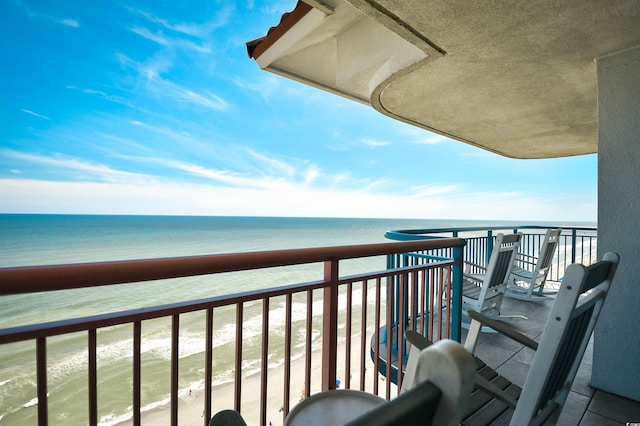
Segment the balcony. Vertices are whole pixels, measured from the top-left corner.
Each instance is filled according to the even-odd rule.
[[[0,295],[9,298],[31,293],[33,298],[66,297],[74,292],[116,287],[123,294],[147,281],[167,280],[165,285],[180,288],[185,277],[208,276],[212,283],[248,279],[250,273],[268,274],[275,269],[289,271],[296,278],[301,267],[315,277],[295,284],[278,283],[262,290],[212,297],[35,324],[19,324],[0,330],[2,383],[13,380],[13,366],[32,366],[34,386],[24,391],[24,400],[11,407],[4,405],[0,424],[58,424],[72,413],[80,424],[206,424],[212,413],[229,407],[241,412],[249,424],[280,424],[292,407],[306,395],[338,387],[364,390],[391,399],[398,390],[386,377],[392,377],[392,364],[381,361],[394,357],[401,368],[405,356],[400,340],[391,353],[382,353],[369,342],[383,340],[388,324],[396,325],[407,315],[402,306],[420,306],[409,325],[433,338],[464,339],[458,302],[463,258],[478,259],[489,254],[493,234],[499,232],[522,231],[527,235],[522,248],[534,254],[545,229],[537,227],[511,227],[502,229],[469,229],[394,231],[387,236],[404,241],[379,244],[101,263],[0,269]],[[618,412],[607,411],[614,396],[588,388],[589,355],[563,417],[566,424],[578,424],[575,419],[636,413],[639,405],[620,398]],[[551,279],[560,282],[565,265],[575,261],[590,262],[596,255],[595,229],[579,228],[565,230]],[[530,354],[488,335],[480,347],[496,369],[510,370],[523,380]],[[534,338],[541,333],[551,302],[533,303],[506,299],[505,310],[526,314],[529,319],[515,321],[515,325]],[[62,384],[58,365],[70,356],[73,347],[81,347],[71,389]],[[106,363],[104,354],[117,346],[122,355],[116,364]],[[113,384],[110,369],[126,370],[125,379]],[[436,295],[451,301],[449,310]],[[167,355],[163,358],[151,358],[153,351]]]

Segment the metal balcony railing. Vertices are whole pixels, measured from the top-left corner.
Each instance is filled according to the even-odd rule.
[[[419,330],[434,339],[448,337],[460,340],[460,290],[463,240],[456,238],[365,245],[84,264],[7,268],[0,269],[0,296],[34,293],[34,297],[47,297],[53,292],[124,284],[122,292],[133,292],[138,282],[207,275],[214,281],[219,274],[238,272],[237,279],[242,279],[242,272],[266,268],[321,264],[323,273],[315,281],[164,305],[0,329],[0,345],[4,349],[21,342],[34,342],[33,349],[21,352],[21,357],[7,362],[33,363],[37,385],[32,396],[37,402],[26,408],[21,424],[49,425],[49,400],[57,400],[58,389],[49,385],[54,352],[58,350],[57,338],[81,333],[86,341],[86,387],[86,400],[69,402],[62,410],[86,411],[88,424],[97,426],[103,419],[102,401],[123,395],[107,395],[101,388],[99,354],[106,344],[101,338],[106,331],[119,327],[130,335],[131,382],[128,387],[131,422],[136,426],[142,423],[144,397],[142,389],[147,387],[142,348],[145,343],[144,326],[163,318],[168,319],[170,331],[170,359],[167,374],[170,424],[181,424],[180,397],[186,391],[181,386],[181,346],[184,336],[182,319],[197,312],[199,329],[189,331],[202,337],[203,425],[218,410],[232,408],[242,413],[250,424],[268,425],[268,413],[279,412],[284,417],[298,400],[297,386],[303,381],[303,395],[336,388],[341,377],[340,387],[365,390],[391,398],[394,388],[388,379],[382,383],[380,359],[392,359],[392,346],[402,367],[404,347],[401,334],[396,333],[395,344],[384,347],[369,342],[380,342],[388,324],[394,324],[392,305],[412,308],[412,323],[403,326]],[[347,276],[341,275],[341,266],[346,260],[381,256],[380,269]],[[213,379],[230,371],[233,390],[232,406],[221,405]],[[221,322],[233,328],[235,335],[232,350],[225,352],[215,344],[214,333]],[[435,252],[443,250],[451,255],[396,266],[392,259],[413,252]],[[244,336],[248,319],[260,318],[260,336]],[[247,365],[257,364],[258,386],[243,386],[248,379]],[[270,358],[279,351],[283,352],[281,375],[270,367]],[[299,359],[305,361],[300,373],[294,373],[292,366]],[[249,359],[249,348],[259,347],[257,359]],[[4,419],[10,422],[16,413],[9,413]],[[285,313],[280,319],[276,311]]]
[[[496,232],[524,232],[521,252],[537,255],[546,227],[535,226],[511,226],[507,227],[388,231],[387,237],[401,242],[378,244],[161,259],[0,269],[0,297],[30,293],[41,299],[71,289],[123,285],[122,292],[130,295],[141,282],[207,275],[215,283],[220,276],[233,271],[234,279],[243,280],[243,273],[277,267],[293,268],[299,265],[322,271],[316,280],[241,293],[50,322],[0,329],[0,362],[32,363],[37,385],[21,411],[20,424],[49,425],[50,401],[59,401],[50,376],[59,351],[64,355],[65,336],[84,335],[86,354],[86,379],[78,393],[87,397],[61,409],[87,412],[86,424],[98,425],[104,417],[103,400],[116,397],[102,391],[99,354],[109,342],[103,336],[118,326],[129,336],[130,372],[128,397],[116,396],[128,402],[130,423],[140,425],[148,402],[142,390],[149,387],[143,354],[147,325],[166,319],[170,330],[170,359],[166,374],[168,410],[171,425],[181,424],[181,396],[185,395],[181,351],[187,329],[202,340],[199,363],[202,372],[203,424],[218,410],[230,408],[240,411],[250,424],[268,424],[268,413],[278,412],[284,418],[298,398],[301,385],[302,396],[338,387],[354,388],[391,398],[396,388],[389,379],[401,369],[407,351],[402,337],[405,329],[415,329],[432,339],[447,338],[460,339],[460,284],[463,259],[482,264],[489,255]],[[560,282],[567,264],[576,262],[589,264],[596,258],[596,228],[564,228],[549,280]],[[355,259],[379,258],[380,268],[345,276],[344,264]],[[218,348],[215,336],[221,327],[231,327],[234,337],[230,347]],[[228,373],[233,396],[226,403],[217,384]],[[6,358],[7,348],[32,341],[32,349],[20,350],[20,359]],[[249,335],[247,323],[258,320],[261,333]],[[279,374],[271,364],[273,358],[283,358]],[[8,413],[3,420],[11,423],[16,413]]]
[[[464,249],[464,261],[485,265],[492,251],[494,238],[500,232],[523,233],[523,239],[520,246],[520,252],[527,255],[537,256],[544,238],[546,230],[552,228],[558,228],[558,226],[493,226],[489,228],[485,227],[446,228],[401,230],[388,231],[385,235],[388,239],[400,241],[409,241],[452,237],[463,238],[466,242]],[[570,263],[580,263],[588,265],[596,261],[597,251],[597,227],[588,227],[561,226],[562,231],[558,248],[549,273],[548,280],[560,283],[566,268]],[[432,253],[446,255],[446,251],[442,249]]]

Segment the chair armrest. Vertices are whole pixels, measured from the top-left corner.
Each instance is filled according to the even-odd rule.
[[[537,342],[525,335],[517,331],[503,322],[497,321],[487,317],[486,316],[475,311],[467,311],[468,315],[474,320],[479,322],[512,339],[534,350],[537,350],[538,346]]]
[[[475,374],[475,384],[478,388],[506,404],[515,410],[517,404],[517,400],[511,395],[505,392],[497,386],[478,374]]]
[[[472,276],[484,275],[487,270],[487,266],[465,261],[464,266],[463,275],[468,276],[473,279],[477,281],[478,279]],[[473,272],[471,271],[473,267]]]
[[[410,393],[424,382],[431,383],[441,391],[442,396],[434,415],[433,421],[427,424],[446,425],[459,425],[465,410],[465,406],[474,387],[476,372],[476,363],[473,357],[460,343],[447,339],[443,339],[433,343],[414,331],[406,330],[405,336],[412,344],[398,400]],[[426,418],[415,416],[411,408],[403,404],[396,415],[392,416],[391,421],[377,421],[379,416],[367,419],[366,425],[424,424]],[[426,408],[426,401],[419,402],[418,407],[421,411]],[[419,395],[428,396],[422,388]],[[421,351],[418,347],[424,347]],[[418,422],[420,418],[424,419]]]
[[[413,330],[407,330],[405,333],[405,339],[414,346],[420,351],[433,344],[427,338]]]
[[[521,265],[523,266],[528,265],[534,267],[538,263],[536,262],[529,261],[525,260],[517,259],[514,261],[514,265],[519,266],[517,265]]]
[[[484,265],[474,263],[466,261],[464,262],[465,268],[465,270],[469,270],[472,267],[486,271],[487,269],[488,268]]]
[[[463,273],[463,278],[467,280],[474,281],[480,283],[482,283],[484,280],[484,275],[479,274]]]
[[[536,256],[518,253],[518,254],[514,260],[514,267],[519,267],[523,269],[533,269],[537,265],[538,259]]]
[[[430,425],[433,421],[440,406],[445,398],[441,390],[434,384],[431,381],[425,380],[414,387],[400,394],[396,398],[379,405],[367,411],[355,419],[348,422],[345,426],[384,426],[402,424],[412,424],[416,423],[417,419],[423,420],[428,417]],[[315,420],[320,422],[322,421],[316,417],[304,420]],[[309,423],[317,423],[312,421]]]
[[[470,280],[478,282],[482,282],[487,270],[486,266],[470,262],[465,262],[465,268],[463,272],[463,277]],[[475,272],[471,272],[471,267],[475,268]]]
[[[515,398],[502,390],[501,389],[478,374],[474,374],[474,382],[476,386],[493,397],[501,401],[515,409],[517,402]],[[412,330],[407,330],[405,333],[405,339],[409,342],[416,348],[421,351],[427,347],[432,345],[432,343],[422,335]],[[471,311],[470,312],[475,314],[477,312]]]
[[[518,253],[516,260],[523,261],[529,263],[534,263],[534,265],[537,261],[538,257],[533,255]]]

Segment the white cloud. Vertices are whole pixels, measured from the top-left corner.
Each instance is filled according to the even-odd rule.
[[[442,143],[451,142],[450,138],[429,131],[421,128],[402,123],[398,123],[399,128],[398,133],[409,138],[408,143],[420,145],[433,145]]]
[[[77,28],[79,27],[79,23],[77,20],[71,19],[63,19],[59,21],[61,24],[72,27]]]
[[[283,14],[292,10],[291,2],[285,2],[279,1],[281,2],[270,2],[269,4],[262,6],[260,10],[265,14],[270,15],[282,16]]]
[[[440,185],[424,186],[411,188],[411,192],[413,192],[412,198],[419,198],[432,197],[436,195],[449,194],[453,193],[459,189],[459,185],[453,184],[443,184],[445,185]]]
[[[250,81],[237,77],[233,78],[233,82],[238,88],[250,91],[258,95],[266,101],[270,100],[271,96],[275,94],[278,95],[282,95],[280,80],[279,80],[274,76],[269,74],[263,73],[256,79]]]
[[[214,29],[224,26],[228,23],[233,11],[231,6],[217,8],[217,14],[214,18],[202,23],[173,23],[166,19],[161,18],[153,14],[141,10],[129,9],[143,16],[148,22],[159,25],[168,30],[199,38],[203,38],[209,36]]]
[[[113,100],[113,98],[106,93],[102,91],[91,89],[83,89],[82,91],[87,94],[94,95],[109,100]]]
[[[180,48],[206,54],[211,54],[211,47],[209,43],[196,43],[192,41],[180,38],[167,37],[162,31],[153,32],[147,28],[141,27],[131,27],[130,30],[136,34],[148,40],[169,48]]]
[[[149,29],[140,27],[131,27],[130,30],[134,33],[148,40],[164,46],[168,46],[169,42],[161,33],[157,34],[152,33]]]
[[[32,19],[37,20],[42,20],[51,22],[71,27],[78,28],[80,23],[77,20],[69,18],[60,18],[53,16],[34,11],[30,8],[21,2],[17,2],[17,5],[22,9],[24,13]]]
[[[313,189],[302,185],[286,185],[270,188],[244,188],[197,184],[120,182],[113,184],[90,182],[59,182],[19,179],[1,179],[0,184],[0,197],[3,201],[3,212],[60,213],[222,215],[297,216],[408,218],[440,218],[485,220],[517,220],[594,221],[596,208],[595,204],[561,203],[556,200],[513,194],[490,193],[478,194],[455,193],[443,198],[434,197],[427,201],[415,197],[358,190]]]
[[[342,182],[346,182],[350,179],[350,175],[347,171],[343,173],[336,175],[334,175],[332,180],[331,185],[334,186],[341,184]]]
[[[172,169],[182,171],[194,176],[201,177],[222,183],[237,186],[246,186],[250,187],[257,186],[262,186],[253,184],[251,179],[241,176],[240,174],[229,171],[203,167],[195,164],[187,163],[169,159],[151,158],[149,159],[144,159],[143,161],[159,164]]]
[[[311,164],[304,173],[304,185],[308,185],[312,183],[319,177],[320,173],[320,169],[317,165],[313,164]]]
[[[254,152],[254,154],[263,164],[267,164],[270,170],[260,169],[258,174],[252,174],[248,171],[236,171],[213,168],[167,158],[140,157],[122,156],[120,157],[143,163],[151,163],[162,166],[173,171],[179,171],[191,176],[207,179],[215,185],[248,189],[256,189],[276,191],[285,191],[292,186],[297,185],[294,181],[296,169],[286,163]],[[317,175],[312,167],[305,172],[303,185],[310,183]]]
[[[220,97],[208,91],[203,91],[198,93],[170,82],[166,82],[167,86],[172,87],[174,92],[174,97],[179,100],[189,102],[203,107],[220,111],[224,111],[229,109],[230,105],[229,103]]]
[[[46,120],[50,120],[50,118],[46,116],[36,113],[30,110],[25,109],[21,109],[21,111],[30,115]]]
[[[167,72],[173,68],[174,64],[173,60],[167,55],[156,55],[143,63],[135,61],[125,54],[118,51],[115,56],[119,63],[124,67],[133,69],[144,81],[157,79],[162,74]]]
[[[369,147],[374,148],[385,146],[387,146],[391,144],[391,142],[387,141],[382,141],[363,138],[359,141],[363,144]]]
[[[265,155],[249,148],[246,148],[246,151],[253,159],[258,161],[258,167],[266,173],[290,177],[294,176],[296,172],[296,167],[288,163],[277,158]]]
[[[149,176],[117,170],[104,165],[92,163],[75,158],[66,157],[58,154],[53,156],[42,156],[29,154],[8,150],[2,150],[1,153],[5,156],[15,161],[20,161],[54,169],[57,174],[70,175],[75,179],[73,180],[113,183],[134,182],[138,184],[154,184],[156,180]]]
[[[211,92],[205,90],[197,92],[187,87],[182,86],[172,81],[162,78],[155,72],[151,73],[148,68],[145,72],[148,80],[148,88],[165,98],[170,98],[178,102],[185,102],[209,109],[220,111],[225,111],[230,109],[230,104],[226,100]]]
[[[181,49],[208,55],[212,53],[210,40],[212,32],[216,29],[228,24],[230,18],[233,14],[232,6],[218,7],[217,12],[215,16],[203,23],[184,22],[180,23],[175,23],[145,11],[131,8],[129,10],[144,17],[147,23],[154,28],[152,29],[142,26],[131,26],[129,30],[146,39],[171,49]]]
[[[434,134],[428,134],[428,136],[424,137],[417,138],[409,142],[413,144],[424,145],[434,145],[450,141],[450,139],[446,137],[440,135]]]
[[[137,106],[127,99],[122,97],[109,94],[103,91],[89,88],[86,88],[81,90],[85,94],[103,99],[107,101],[128,107],[139,111],[145,113],[149,112],[142,108]],[[66,87],[71,90],[75,90],[78,88],[71,86]]]
[[[231,104],[226,100],[212,92],[205,90],[198,91],[194,89],[184,86],[161,76],[173,67],[173,62],[164,55],[160,55],[156,56],[151,60],[145,63],[137,62],[126,55],[122,53],[117,53],[116,57],[121,65],[133,69],[139,76],[150,95],[163,99],[163,102],[174,102],[189,103],[199,107],[220,111],[226,111],[231,108]],[[107,95],[98,91],[91,91],[87,88],[85,92],[90,94],[101,95],[110,100],[119,101],[118,99]]]

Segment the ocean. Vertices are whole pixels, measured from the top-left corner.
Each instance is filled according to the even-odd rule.
[[[242,217],[43,215],[0,214],[0,267],[24,266],[154,258],[386,242],[384,232],[391,229],[404,229],[504,225],[504,222],[486,222],[438,220]],[[246,274],[240,279],[230,273],[213,280],[207,276],[150,282],[132,286],[119,286],[0,297],[0,323],[2,328],[72,318],[246,291],[273,286],[308,281],[316,272],[301,267],[285,270],[275,268],[258,272],[252,277]],[[48,379],[51,424],[86,425],[86,333],[49,339],[47,348],[49,360]],[[98,367],[100,423],[107,426],[131,417],[131,326],[123,326],[99,331]],[[37,400],[35,395],[34,342],[6,345],[0,349],[0,425],[37,424]],[[170,321],[157,320],[143,323],[143,410],[150,410],[168,402],[169,393],[167,364],[170,359]],[[203,388],[204,337],[202,332],[203,314],[181,315],[180,361],[182,393]],[[221,372],[215,378],[216,383],[229,382],[233,370],[234,310],[216,312],[215,347],[229,355],[216,365]],[[259,307],[247,306],[244,336],[249,341],[260,338],[261,324],[251,316],[254,308],[258,319]],[[249,343],[242,370],[257,370],[259,353],[251,354]],[[374,258],[363,261],[371,264],[355,264],[352,268],[384,269],[384,261]],[[270,365],[282,364],[284,355],[277,347],[271,355]],[[296,329],[296,309],[294,305],[294,333],[301,344],[304,338],[302,329]],[[272,316],[284,315],[284,309],[275,308]],[[303,322],[303,311],[298,319]]]

